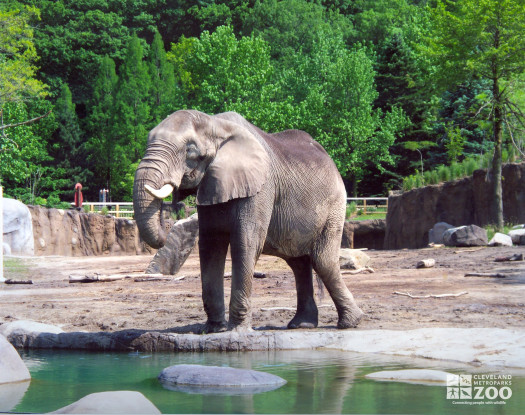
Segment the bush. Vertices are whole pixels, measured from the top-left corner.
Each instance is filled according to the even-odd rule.
[[[100,209],[100,214],[104,215],[104,216],[108,214],[109,210],[109,209],[107,206],[103,206],[101,210]]]
[[[449,167],[442,165],[440,165],[437,170],[440,182],[444,182],[452,180],[451,179],[451,172]]]
[[[465,173],[468,177],[469,176],[473,175],[474,171],[478,169],[479,168],[478,161],[474,158],[467,158],[469,159],[465,159],[463,163],[465,166]]]

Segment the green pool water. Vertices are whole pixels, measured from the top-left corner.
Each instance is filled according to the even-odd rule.
[[[439,362],[373,355],[346,353],[335,351],[275,351],[269,352],[192,354],[188,353],[156,354],[134,353],[97,353],[50,351],[26,351],[21,354],[32,375],[30,386],[12,412],[49,412],[65,406],[91,393],[115,390],[131,390],[141,392],[164,413],[348,413],[374,414],[379,413],[438,414],[449,413],[472,414],[522,414],[525,407],[525,378],[520,374],[512,374],[512,395],[503,406],[485,398],[482,405],[455,404],[447,397],[446,386],[431,386],[393,382],[381,382],[365,379],[365,375],[374,371],[410,368],[427,368],[445,370],[453,373],[490,374],[509,374],[508,370],[448,365]],[[253,395],[200,395],[166,390],[157,380],[157,376],[164,367],[182,363],[233,367],[263,371],[280,376],[288,383],[277,390]]]

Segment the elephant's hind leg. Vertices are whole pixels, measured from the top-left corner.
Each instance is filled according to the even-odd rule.
[[[286,261],[293,271],[295,277],[297,293],[297,311],[294,317],[288,324],[288,328],[292,329],[301,328],[316,328],[318,324],[318,310],[314,298],[312,271],[311,259],[307,256],[287,259]]]
[[[339,253],[341,235],[327,227],[318,242],[312,258],[312,264],[314,269],[322,280],[330,295],[335,305],[338,312],[338,322],[337,327],[340,329],[352,328],[358,325],[364,314],[362,310],[357,305],[352,294],[347,287],[340,274]]]

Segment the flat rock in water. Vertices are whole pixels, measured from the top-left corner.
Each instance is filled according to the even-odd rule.
[[[278,376],[263,372],[225,367],[193,365],[176,365],[167,368],[162,371],[158,378],[165,388],[189,393],[204,394],[251,394],[269,391],[279,388],[287,382]]]
[[[52,413],[59,414],[158,414],[162,413],[140,392],[132,391],[113,391],[109,392],[93,393],[71,404]]]
[[[454,376],[453,374],[443,371],[424,369],[406,369],[408,370],[384,371],[376,372],[366,375],[365,378],[381,381],[390,381],[423,384],[431,385],[442,384],[446,384],[447,380],[447,376]]]

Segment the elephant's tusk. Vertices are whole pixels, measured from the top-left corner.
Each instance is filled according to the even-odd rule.
[[[170,184],[166,184],[160,189],[155,189],[148,185],[145,185],[145,190],[154,197],[158,199],[164,199],[170,195],[173,191],[174,190],[174,186]]]

